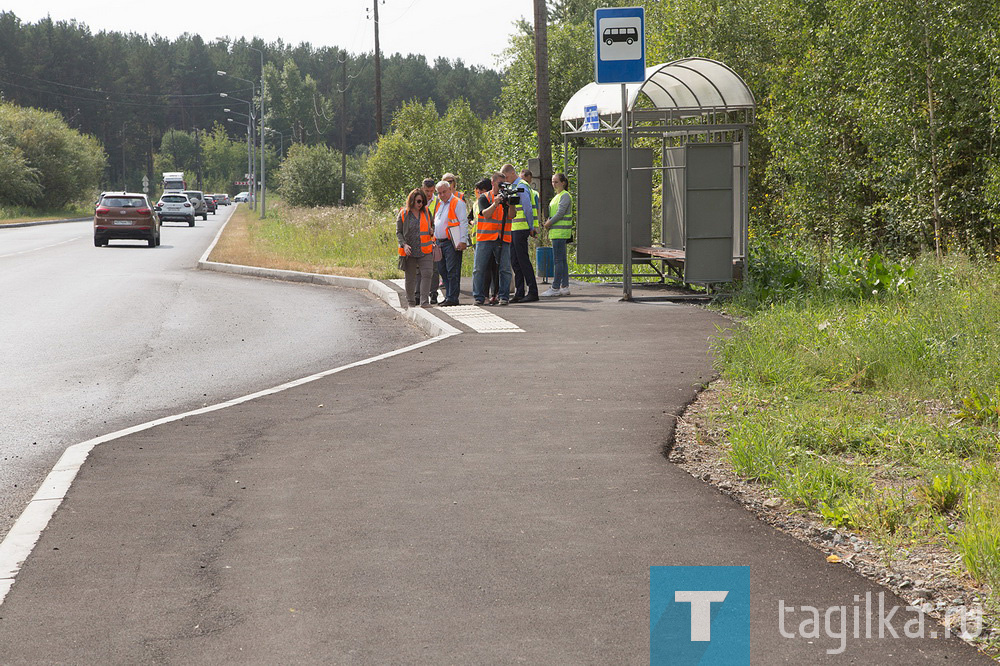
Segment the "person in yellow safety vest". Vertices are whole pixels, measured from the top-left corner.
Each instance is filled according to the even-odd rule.
[[[537,234],[532,206],[532,197],[530,187],[518,177],[518,171],[509,163],[501,167],[501,173],[506,181],[517,193],[511,201],[513,215],[512,219],[512,232],[511,265],[513,270],[515,292],[509,303],[534,302],[539,300],[537,283],[529,255],[528,238]]]
[[[422,182],[421,190],[423,191],[427,202],[426,207],[429,214],[433,217],[436,211],[437,203],[435,188],[436,181],[432,178],[425,178]],[[438,304],[438,293],[440,286],[440,279],[437,270],[437,264],[432,261],[432,272],[429,284],[430,292],[429,300],[431,304]],[[419,295],[415,300],[420,300]],[[418,280],[417,285],[421,283]]]
[[[531,171],[527,169],[525,169],[520,172],[521,179],[529,186],[532,197],[532,210],[536,223],[541,224],[540,205],[540,195],[538,191],[532,188],[533,182],[533,175]]]
[[[403,270],[405,278],[404,289],[410,307],[416,307],[419,301],[420,307],[429,307],[428,297],[430,290],[431,269],[434,241],[432,216],[426,210],[426,195],[419,189],[413,189],[407,198],[406,207],[400,210],[396,223],[396,232],[398,244],[399,268]],[[418,279],[421,284],[419,289],[415,283]]]
[[[568,179],[564,173],[553,174],[552,181],[553,189],[555,193],[549,205],[549,218],[544,225],[549,231],[549,237],[552,243],[553,253],[553,282],[551,287],[540,295],[544,297],[563,296],[569,296],[568,273],[567,244],[572,241],[574,224],[574,214],[572,197],[567,190],[568,186]]]

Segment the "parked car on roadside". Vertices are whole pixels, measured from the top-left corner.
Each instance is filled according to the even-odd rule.
[[[241,192],[234,197],[233,201],[237,203],[244,203],[249,201],[249,192]]]
[[[129,239],[146,240],[150,248],[160,245],[160,235],[161,227],[159,215],[150,204],[145,194],[124,192],[104,192],[96,207],[93,226],[95,247],[108,246],[109,239]]]
[[[181,192],[167,192],[162,195],[156,206],[161,221],[180,221],[187,222],[189,226],[194,226],[195,222],[195,206],[187,196]]]
[[[203,220],[207,220],[208,214],[208,210],[203,191],[184,190],[183,193],[188,196],[195,208],[195,215],[201,215]]]
[[[212,196],[215,198],[218,205],[231,205],[232,201],[231,203],[228,193],[214,193]]]
[[[208,212],[215,214],[217,210],[217,204],[214,196],[209,194],[204,194],[204,200],[205,200]]]

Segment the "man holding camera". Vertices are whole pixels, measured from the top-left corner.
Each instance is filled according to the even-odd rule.
[[[434,216],[434,233],[438,247],[442,249],[442,258],[438,263],[438,270],[445,288],[445,301],[440,304],[443,306],[459,305],[460,282],[462,259],[462,252],[468,244],[467,219],[467,208],[465,202],[453,194],[451,185],[443,180],[437,183],[438,202]]]
[[[497,296],[490,300],[491,304],[507,305],[511,278],[510,255],[511,240],[510,223],[507,218],[507,207],[499,191],[503,177],[496,172],[491,179],[484,179],[476,184],[478,198],[477,203],[477,240],[474,258],[473,287],[473,297],[477,305],[486,305],[494,270],[498,271],[496,292]]]
[[[539,300],[538,288],[529,255],[528,238],[536,235],[530,187],[520,179],[516,170],[511,164],[506,164],[501,168],[501,173],[508,184],[508,189],[512,189],[517,193],[511,202],[513,206],[511,260],[511,265],[514,275],[515,293],[510,303],[527,302],[535,302]]]

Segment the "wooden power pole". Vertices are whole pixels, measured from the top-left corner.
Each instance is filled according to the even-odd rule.
[[[546,210],[551,196],[552,159],[551,142],[551,126],[549,114],[549,80],[547,50],[547,12],[545,0],[534,0],[534,25],[536,88],[536,116],[540,165],[541,174],[535,174],[539,180],[537,188],[540,198],[540,210]]]
[[[378,8],[379,0],[373,0],[374,36],[375,89],[376,117],[376,133],[378,137],[382,134],[383,128],[382,95],[381,84],[381,60],[379,36],[379,21]]]

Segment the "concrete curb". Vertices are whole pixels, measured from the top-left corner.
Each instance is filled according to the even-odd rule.
[[[228,223],[231,216],[220,228],[213,241],[198,261],[198,269],[248,276],[366,290],[377,296],[415,325],[432,337],[461,334],[461,331],[442,320],[424,308],[407,308],[403,299],[404,294],[393,285],[379,280],[256,267],[207,261],[213,251]]]
[[[91,217],[86,217],[82,218],[61,219],[38,221],[7,224],[0,223],[0,229],[9,228],[17,228],[37,226],[63,223],[88,221],[94,219]]]

